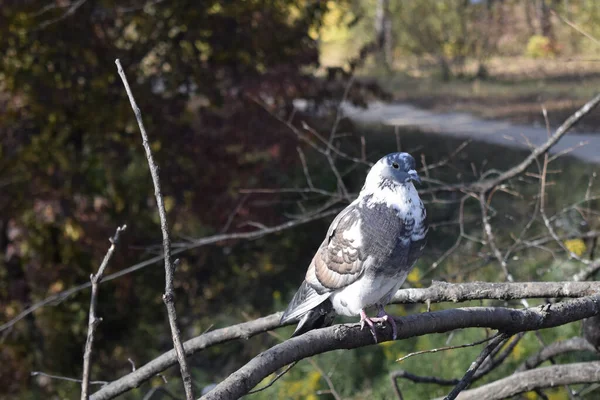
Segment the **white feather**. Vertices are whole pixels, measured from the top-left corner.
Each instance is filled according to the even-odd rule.
[[[386,296],[391,293],[395,293],[405,280],[408,273],[408,270],[393,278],[380,275],[374,276],[366,274],[350,285],[334,293],[330,299],[336,312],[340,315],[351,316],[355,316],[359,314],[361,310],[381,303]]]

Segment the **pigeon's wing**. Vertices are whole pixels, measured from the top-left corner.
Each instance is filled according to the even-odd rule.
[[[283,323],[296,319],[314,308],[318,306],[326,300],[327,300],[331,293],[327,292],[319,294],[318,292],[305,281],[304,281],[294,296],[281,318],[280,322]]]
[[[337,216],[328,230],[327,237],[316,253],[307,271],[306,280],[318,293],[327,293],[348,286],[361,276],[365,268],[366,253],[364,249],[365,242],[368,238],[363,237],[361,226],[364,222],[361,217],[360,209],[352,203]]]
[[[357,207],[351,204],[336,216],[329,229],[326,237],[314,257],[308,269],[305,280],[300,287],[281,318],[282,323],[295,319],[320,305],[331,296],[332,291],[348,285],[356,280],[361,274],[363,270],[363,253],[359,247],[361,242],[360,223],[360,215]]]

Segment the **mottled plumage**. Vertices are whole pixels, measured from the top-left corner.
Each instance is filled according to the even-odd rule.
[[[412,181],[419,181],[415,168],[415,160],[408,153],[394,153],[384,157],[373,166],[357,199],[337,215],[331,225],[323,242],[315,254],[306,274],[305,279],[283,315],[281,322],[301,318],[294,336],[312,329],[332,324],[334,313],[348,316],[361,315],[361,322],[369,324],[376,339],[373,322],[384,320],[390,321],[395,332],[395,324],[383,309],[401,285],[423,251],[427,234],[426,212]],[[374,306],[380,310],[376,318],[366,318],[365,309]]]

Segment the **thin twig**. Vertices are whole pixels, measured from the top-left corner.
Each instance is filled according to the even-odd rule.
[[[314,187],[308,168],[305,156],[300,146],[298,146],[297,149],[298,154],[302,164],[303,170],[307,183],[307,184],[310,189],[314,189]]]
[[[228,231],[234,219],[237,215],[250,195],[249,193],[242,196],[242,197],[238,202],[238,203],[234,209],[230,214],[225,224],[221,230],[220,233],[224,233]]]
[[[524,336],[523,332],[514,336],[514,338],[502,351],[498,357],[494,358],[500,350],[501,346],[496,347],[490,354],[488,358],[472,376],[471,384],[482,378],[494,370],[505,361],[519,341]],[[398,369],[389,374],[396,394],[400,400],[404,399],[397,381],[397,377],[407,379],[415,383],[430,383],[445,386],[454,386],[460,383],[461,379],[446,379],[435,376],[423,376],[413,374],[402,369]],[[497,336],[491,336],[488,340],[495,338]]]
[[[341,400],[342,398],[339,394],[335,388],[331,379],[313,358],[309,358],[308,360],[311,364],[321,375],[326,382],[327,386],[328,384],[329,389],[328,393],[332,395],[333,396],[335,400]]]
[[[452,350],[457,349],[471,347],[487,342],[494,338],[494,335],[471,343],[459,345],[442,347],[414,352],[406,355],[396,360],[396,362],[401,362],[411,357],[424,354],[435,353],[442,351]]]
[[[48,26],[61,21],[67,18],[71,15],[75,13],[87,0],[77,0],[69,6],[69,8],[62,14],[58,17],[45,21],[39,25],[38,29],[43,29],[47,27]]]
[[[220,234],[209,236],[178,244],[175,244],[178,248],[172,251],[172,255],[179,254],[189,250],[209,245],[231,240],[251,240],[282,231],[337,214],[341,210],[337,209],[333,209],[318,213],[308,215],[303,218],[296,219],[274,226],[249,232],[237,232],[226,234]],[[74,294],[91,287],[91,281],[81,284],[52,295],[26,308],[17,315],[0,326],[0,333],[11,328],[18,322],[37,310],[45,306],[58,304]],[[103,280],[105,282],[116,279],[120,277],[154,264],[163,260],[164,256],[161,254],[133,265],[122,270],[106,276]]]
[[[178,356],[179,364],[187,400],[193,400],[194,398],[192,383],[180,337],[179,329],[177,325],[177,319],[175,305],[174,282],[174,267],[171,255],[171,242],[165,207],[159,179],[158,167],[155,163],[145,128],[143,124],[141,112],[136,103],[125,74],[118,58],[115,62],[117,66],[118,72],[122,80],[137,120],[142,138],[142,143],[145,151],[155,190],[155,195],[161,224],[161,228],[163,239],[164,257],[165,275],[165,292],[163,295],[163,300],[166,306],[171,330],[173,343]]]
[[[84,353],[83,362],[83,368],[81,390],[81,400],[87,400],[89,397],[89,391],[91,360],[95,330],[98,324],[101,322],[102,318],[97,318],[96,313],[98,290],[99,285],[103,278],[105,270],[115,250],[121,234],[128,226],[124,225],[117,228],[114,236],[108,239],[111,244],[96,274],[91,274],[90,279],[92,287],[89,314],[87,336]]]
[[[518,164],[506,171],[499,174],[494,178],[481,180],[471,183],[450,184],[419,191],[420,194],[436,192],[463,192],[467,191],[486,192],[506,181],[515,177],[526,171],[528,167],[532,165],[538,157],[545,153],[551,148],[585,116],[600,104],[600,94],[598,94],[580,108],[564,121],[562,125],[557,128],[547,141],[534,149],[531,154]]]
[[[67,381],[69,382],[82,383],[82,380],[74,378],[62,376],[48,374],[43,372],[37,371],[33,371],[29,374],[32,376],[41,376],[46,377],[52,379]],[[99,385],[104,386],[110,383],[107,381],[89,381],[88,383],[91,385]]]
[[[561,20],[574,29],[578,32],[594,42],[595,44],[600,45],[600,40],[597,39],[592,35],[585,31],[577,25],[571,21],[561,15],[554,10],[550,10],[551,14],[555,15],[556,16]]]
[[[545,211],[546,179],[549,160],[548,153],[545,153],[540,173],[541,176],[540,181],[540,190],[539,194],[540,198],[540,209],[539,211],[543,221],[548,231],[554,240],[569,256],[569,257],[577,260],[585,264],[590,264],[590,262],[580,257],[576,254],[568,249],[565,244],[561,241],[554,229]],[[546,111],[544,108],[544,115],[547,126],[549,124]]]
[[[470,383],[473,376],[479,367],[490,354],[494,350],[502,345],[510,336],[510,335],[502,333],[495,336],[482,351],[476,359],[471,365],[463,377],[450,393],[446,396],[444,400],[454,400],[460,392],[466,388]]]
[[[260,392],[267,389],[273,385],[276,382],[292,368],[296,365],[298,361],[295,361],[290,364],[283,370],[276,375],[270,382],[260,388],[254,389],[248,392],[248,394],[252,394]]]

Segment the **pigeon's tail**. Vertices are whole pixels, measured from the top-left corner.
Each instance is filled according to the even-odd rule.
[[[335,316],[332,304],[328,299],[331,293],[318,294],[305,280],[294,296],[284,313],[280,322],[285,323],[300,318],[297,328],[292,336],[297,336],[310,330],[331,325]]]
[[[326,327],[332,325],[335,315],[331,301],[327,298],[326,300],[302,316],[292,336],[293,337],[303,334],[311,330]]]

